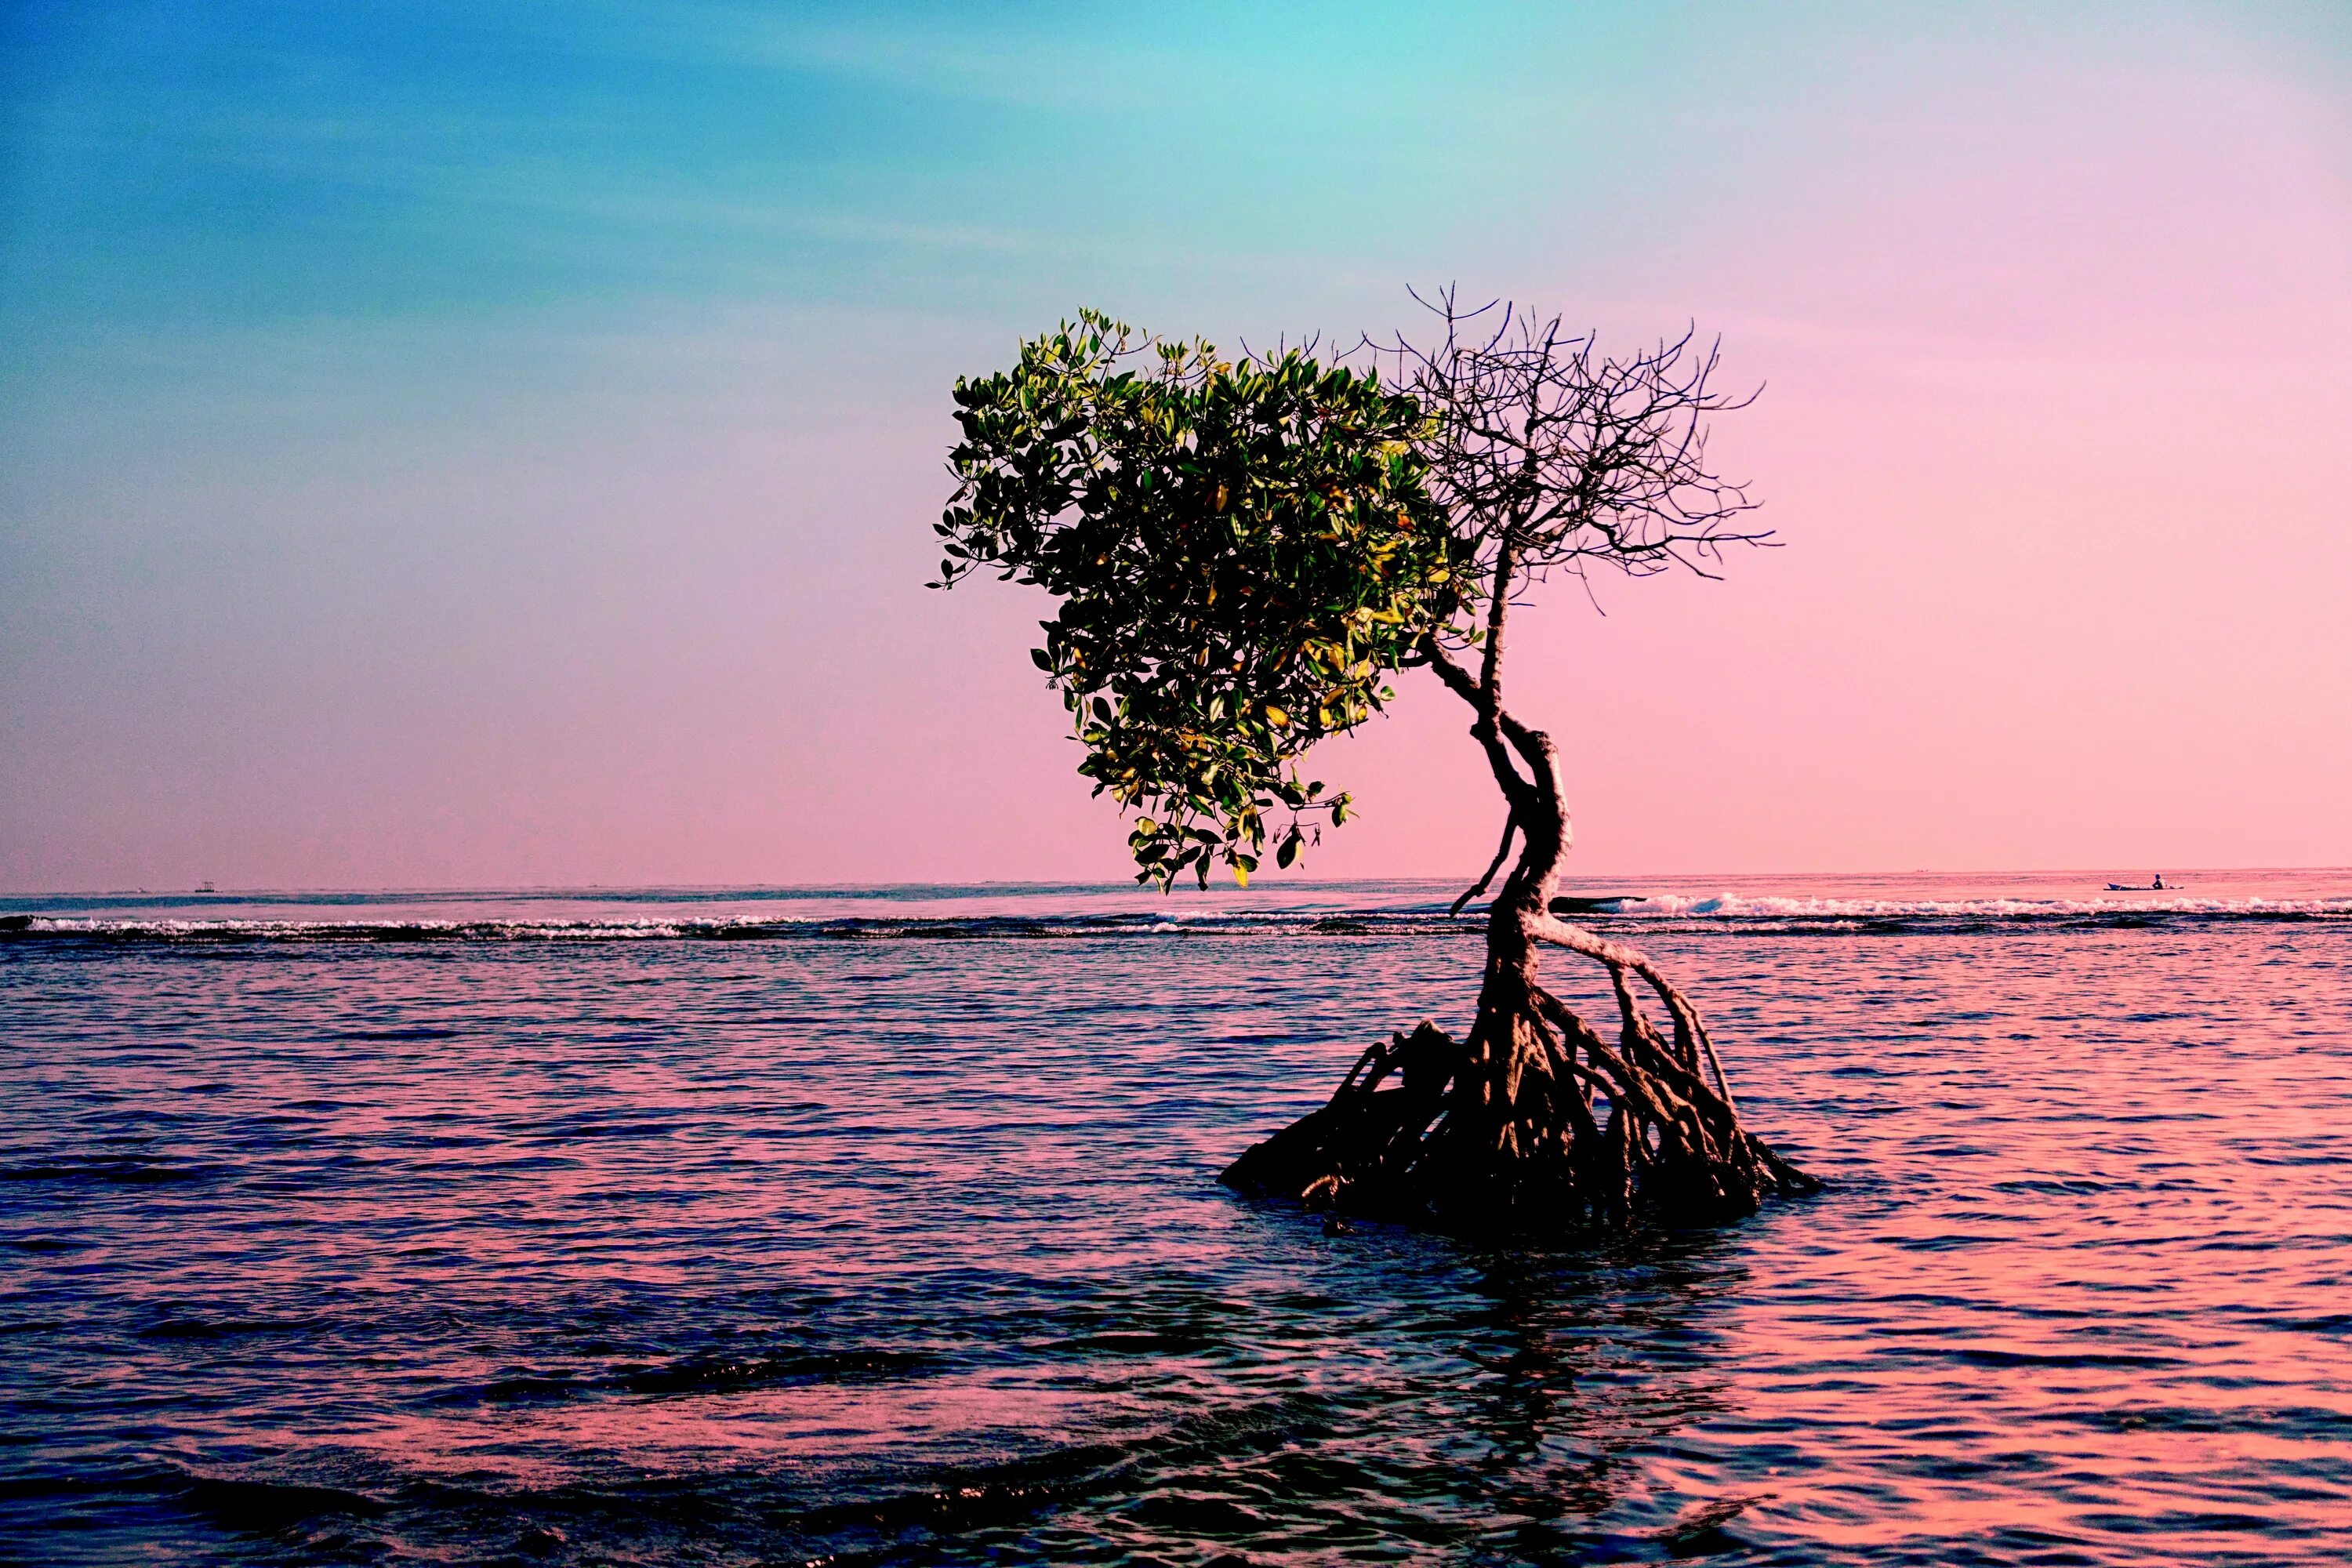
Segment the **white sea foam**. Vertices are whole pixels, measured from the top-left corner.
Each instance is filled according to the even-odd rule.
[[[1090,938],[1288,931],[1322,934],[1341,928],[1380,934],[1459,933],[1476,929],[1482,911],[1450,917],[1444,904],[1395,895],[1420,889],[1328,888],[1311,897],[1273,907],[1228,904],[1170,909],[1113,892],[1027,900],[984,913],[931,900],[896,908],[872,899],[787,916],[768,908],[730,911],[615,910],[608,919],[575,907],[541,918],[513,905],[470,919],[444,906],[402,917],[383,911],[305,910],[282,916],[248,910],[207,915],[183,910],[68,910],[24,914],[30,925],[0,934],[173,942],[300,942],[336,943],[692,941],[784,938],[1049,935]],[[1568,917],[1601,925],[1683,924],[2008,924],[2058,921],[2196,922],[2240,920],[2352,921],[2352,897],[2338,893],[2347,878],[2313,876],[2288,896],[2249,894],[2241,880],[2227,898],[2192,890],[2036,898],[2017,889],[1988,889],[1979,897],[1920,897],[1924,889],[1838,889],[1844,896],[1801,896],[1754,889],[1624,898]]]
[[[28,930],[35,932],[164,939],[393,940],[397,938],[500,940],[507,939],[623,940],[639,938],[673,938],[690,933],[688,928],[670,921],[305,921],[162,919],[121,919],[34,916]],[[708,931],[733,922],[709,922],[700,929]]]
[[[2352,916],[2352,898],[2284,900],[2179,897],[2151,900],[2101,898],[2046,900],[1999,899],[1939,900],[1741,896],[1726,892],[1704,897],[1665,895],[1618,903],[1605,912],[1612,917],[1710,918],[1727,920],[2008,920],[2147,914],[2197,917]]]

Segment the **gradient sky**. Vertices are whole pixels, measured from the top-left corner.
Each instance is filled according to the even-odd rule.
[[[1727,583],[1652,582],[1552,592],[1515,649],[1517,706],[1564,742],[1585,872],[2352,864],[2352,12],[2340,5],[856,6],[106,4],[0,8],[0,887],[16,889],[1119,877],[1123,834],[1078,778],[1060,706],[1025,657],[1041,604],[993,583],[927,594],[952,376],[1005,363],[1017,337],[1089,303],[1160,330],[1234,338],[1409,325],[1408,282],[1520,296],[1615,335],[1703,325],[1764,398],[1719,429],[1719,455],[1753,481],[1786,548],[1735,559]],[[1454,700],[1415,675],[1394,715],[1318,760],[1365,813],[1308,864],[1315,875],[1458,874],[1484,864],[1501,816]]]

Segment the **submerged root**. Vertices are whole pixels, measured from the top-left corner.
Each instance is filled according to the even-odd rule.
[[[1729,1218],[1753,1212],[1766,1197],[1811,1194],[1822,1185],[1742,1126],[1721,1062],[1696,1011],[1642,953],[1549,920],[1535,934],[1602,963],[1610,973],[1621,1025],[1612,1042],[1528,976],[1490,975],[1476,1025],[1462,1043],[1428,1023],[1365,1051],[1325,1106],[1244,1152],[1220,1178],[1243,1192],[1296,1199],[1313,1208],[1424,1221],[1455,1228],[1556,1229],[1626,1219],[1639,1213],[1675,1221]],[[1636,979],[1663,1003],[1672,1031],[1663,1035],[1643,1013]]]

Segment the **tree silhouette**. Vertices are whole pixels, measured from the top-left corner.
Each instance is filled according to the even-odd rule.
[[[1316,742],[1360,724],[1392,698],[1391,672],[1425,666],[1463,702],[1507,806],[1501,847],[1456,913],[1512,864],[1488,906],[1486,965],[1472,1030],[1458,1043],[1428,1023],[1365,1051],[1326,1106],[1248,1151],[1223,1174],[1229,1184],[1329,1207],[1465,1224],[1552,1226],[1650,1208],[1689,1216],[1748,1212],[1765,1196],[1819,1186],[1743,1127],[1717,1050],[1696,1008],[1643,953],[1559,920],[1551,905],[1571,835],[1556,744],[1505,706],[1505,653],[1512,613],[1535,584],[1603,568],[1643,576],[1680,567],[1710,574],[1727,544],[1760,542],[1748,493],[1707,466],[1707,418],[1746,404],[1715,389],[1718,353],[1689,332],[1624,358],[1603,354],[1594,337],[1498,304],[1463,310],[1449,291],[1430,304],[1439,330],[1425,346],[1400,336],[1322,361],[1311,344],[1227,361],[1205,342],[1161,342],[1091,311],[1023,347],[1013,370],[957,384],[956,493],[941,521],[940,587],[988,568],[1062,601],[1034,658],[1065,697],[1096,788],[1139,815],[1130,843],[1145,882],[1226,867],[1244,883],[1271,840],[1284,867],[1350,804],[1300,771]],[[1619,1016],[1612,1041],[1541,986],[1538,955],[1547,944],[1585,955],[1608,970]],[[1667,1015],[1664,1033],[1644,1012],[1644,989]]]

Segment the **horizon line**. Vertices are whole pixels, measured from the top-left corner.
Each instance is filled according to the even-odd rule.
[[[1083,888],[1105,891],[1152,889],[1128,878],[1116,880],[1076,878],[984,879],[917,879],[794,882],[590,882],[352,886],[285,886],[132,888],[26,890],[0,889],[0,900],[20,902],[47,899],[343,895],[441,895],[699,892],[818,892],[917,888],[1002,889]],[[2114,866],[2042,868],[1877,869],[1592,873],[1582,880],[1605,881],[1729,879],[1932,876],[1996,878],[2093,877],[2112,874]],[[1206,889],[1188,883],[1161,891],[1160,897],[1199,896],[1216,891],[1252,895],[1285,888],[1324,888],[1403,882],[1455,883],[1461,877],[1422,874],[1266,880],[1246,889],[1213,877]],[[2341,872],[2352,877],[2352,866],[2320,865],[2263,866],[2183,866],[2179,874],[2188,876]]]

